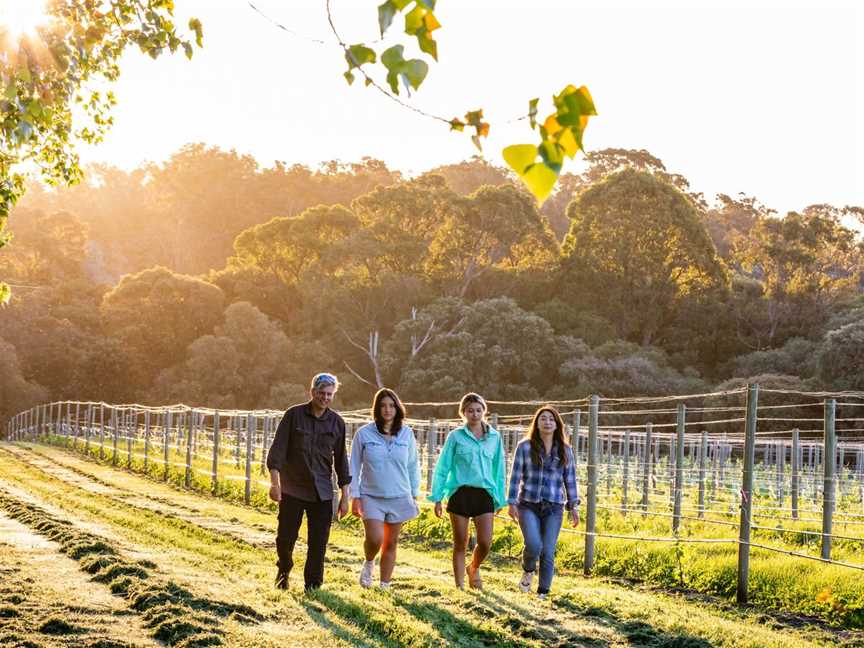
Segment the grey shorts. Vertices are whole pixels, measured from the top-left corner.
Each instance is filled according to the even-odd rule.
[[[419,513],[418,506],[412,497],[383,498],[363,495],[361,499],[362,503],[364,520],[377,520],[389,523],[401,523],[417,517]]]

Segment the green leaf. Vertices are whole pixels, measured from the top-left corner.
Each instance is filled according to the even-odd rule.
[[[405,62],[402,66],[402,72],[403,78],[407,78],[408,82],[415,90],[419,88],[428,73],[428,64],[419,59],[412,59]]]
[[[396,8],[390,0],[389,0],[378,6],[378,12],[379,27],[382,38],[387,29],[390,27],[395,16]]]
[[[193,49],[191,44],[187,42],[183,42],[182,45],[187,59],[191,60],[193,56]]]
[[[190,18],[188,25],[189,29],[195,33],[196,43],[199,48],[203,46],[203,28],[202,24],[200,20],[196,18]]]
[[[534,129],[537,123],[536,118],[538,112],[537,108],[539,100],[539,98],[536,98],[529,101],[529,112],[528,114],[531,128]]]
[[[403,57],[404,47],[401,45],[395,45],[385,50],[381,55],[381,61],[388,69],[392,69],[404,63],[404,55]]]
[[[14,101],[17,96],[17,85],[15,81],[14,77],[12,77],[9,84],[6,88],[4,95],[9,101]]]
[[[424,27],[424,17],[427,12],[427,10],[418,3],[410,12],[405,15],[405,33],[409,35],[415,35],[420,28]]]
[[[437,43],[429,34],[428,30],[424,27],[417,32],[418,45],[421,51],[431,56],[434,60],[438,61]]]
[[[0,283],[0,305],[8,305],[11,295],[11,290],[8,284],[4,283]]]
[[[355,79],[355,77],[353,73],[349,70],[350,71],[346,71],[343,75],[347,81],[349,85],[352,85]]]
[[[564,153],[562,148],[556,143],[550,140],[546,140],[539,145],[538,151],[545,163],[559,173],[564,160]]]
[[[399,89],[398,82],[402,67],[405,62],[403,55],[404,47],[401,45],[395,45],[385,50],[381,55],[381,61],[388,70],[387,81],[391,89],[395,94],[399,94]]]
[[[361,44],[358,44],[348,47],[345,53],[346,60],[349,64],[349,70],[367,63],[374,63],[377,57],[375,51]]]
[[[529,144],[524,144],[520,145],[512,145],[505,148],[502,152],[502,156],[507,163],[515,172],[521,176],[529,166],[535,163],[538,155],[538,150],[536,146]]]

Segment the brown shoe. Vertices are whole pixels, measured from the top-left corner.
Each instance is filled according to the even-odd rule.
[[[289,573],[284,571],[278,571],[275,580],[275,588],[282,590],[288,590],[288,579]]]

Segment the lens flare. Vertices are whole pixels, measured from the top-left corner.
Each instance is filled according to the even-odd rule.
[[[35,34],[38,27],[46,23],[48,19],[44,0],[0,0],[0,32],[5,31],[8,36],[15,39]]]

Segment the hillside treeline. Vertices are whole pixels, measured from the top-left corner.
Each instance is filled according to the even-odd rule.
[[[0,419],[42,400],[77,399],[149,403],[181,402],[225,408],[281,408],[301,398],[306,380],[316,370],[331,369],[343,377],[342,405],[363,404],[377,384],[393,385],[409,400],[448,400],[472,388],[493,399],[577,398],[593,392],[608,396],[693,392],[759,377],[761,383],[791,388],[864,389],[864,305],[862,275],[861,209],[814,205],[780,216],[753,197],[720,195],[708,200],[646,151],[606,150],[590,154],[585,173],[563,177],[560,190],[540,209],[506,172],[478,159],[435,169],[409,180],[372,158],[353,164],[331,162],[317,169],[279,164],[263,169],[250,156],[189,144],[166,161],[127,172],[108,167],[91,168],[88,182],[65,190],[32,187],[9,221],[14,240],[0,255],[0,276],[15,288],[12,304],[0,311]]]

